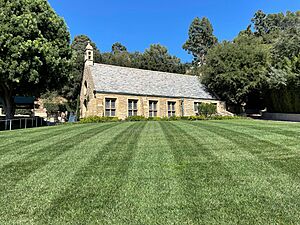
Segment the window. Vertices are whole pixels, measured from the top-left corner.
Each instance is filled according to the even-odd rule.
[[[170,117],[175,116],[176,112],[175,107],[176,102],[168,102],[168,117]]]
[[[197,115],[199,112],[199,110],[198,109],[201,103],[202,102],[194,102],[194,110]]]
[[[105,99],[105,116],[110,117],[114,117],[116,114],[116,99]]]
[[[87,87],[88,89],[87,80],[86,82],[85,80],[84,85],[83,91],[85,96],[87,95]]]
[[[149,101],[149,117],[156,117],[157,115],[157,101]]]
[[[138,100],[128,100],[128,116],[137,116],[138,109],[137,108]]]

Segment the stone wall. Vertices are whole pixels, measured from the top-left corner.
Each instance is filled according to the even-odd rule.
[[[81,91],[80,96],[80,117],[82,118],[95,115],[98,115],[99,113],[97,110],[97,100],[95,99],[94,86],[93,80],[90,71],[89,66],[86,65],[85,68],[83,78]]]
[[[185,99],[177,98],[156,97],[148,96],[123,95],[119,94],[114,94],[96,93],[92,99],[88,102],[87,111],[81,117],[94,116],[104,116],[105,110],[105,99],[108,98],[112,99],[116,99],[116,117],[121,119],[125,119],[128,115],[128,100],[138,100],[138,115],[141,116],[149,117],[149,101],[157,101],[158,106],[157,107],[158,112],[157,113],[159,117],[164,117],[168,116],[168,107],[167,103],[170,101],[175,103],[175,110],[176,116],[190,116],[195,115],[194,107],[194,103],[197,102],[213,103],[217,104],[217,108],[218,112],[225,111],[225,105],[223,102],[215,100],[190,99],[186,98]]]

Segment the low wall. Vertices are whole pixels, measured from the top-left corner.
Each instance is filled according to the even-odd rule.
[[[263,119],[276,120],[285,121],[289,121],[300,122],[300,114],[283,113],[272,113],[264,112],[262,115]]]

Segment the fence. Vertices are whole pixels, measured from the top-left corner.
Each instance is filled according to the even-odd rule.
[[[27,118],[9,119],[7,120],[3,119],[1,120],[0,118],[0,131],[2,130],[6,130],[23,129],[32,128],[36,127],[40,127],[46,125],[46,124],[43,118],[37,117],[29,117]]]

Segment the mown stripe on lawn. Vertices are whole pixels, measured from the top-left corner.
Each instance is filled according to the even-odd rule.
[[[78,129],[67,130],[63,133],[59,135],[55,136],[51,139],[46,138],[36,142],[27,145],[23,145],[17,148],[13,147],[12,146],[13,151],[9,150],[6,154],[0,155],[0,168],[10,163],[21,160],[28,155],[41,149],[49,147],[49,146],[63,142],[64,140],[80,133],[82,133],[94,127],[97,127],[97,123],[89,126],[78,126]],[[51,129],[50,128],[49,133],[50,137],[53,133],[56,133],[56,129]]]
[[[110,219],[110,224],[183,224],[190,220],[182,209],[185,203],[184,192],[180,178],[176,170],[177,165],[168,142],[165,138],[159,122],[148,122],[140,137],[136,152],[132,160],[133,162],[129,170],[126,182],[122,187],[118,205],[113,208],[113,213]]]
[[[0,156],[5,154],[9,152],[17,150],[25,146],[28,148],[29,146],[34,144],[35,145],[40,143],[38,142],[43,142],[56,137],[62,135],[67,132],[70,131],[71,126],[63,126],[59,127],[56,127],[56,129],[52,129],[46,130],[39,132],[35,131],[34,133],[28,133],[19,132],[19,134],[14,137],[3,137],[4,143],[9,142],[6,144],[0,145]],[[83,124],[78,126],[83,127]],[[35,129],[39,130],[39,127]],[[78,129],[79,127],[75,128]]]
[[[193,224],[205,224],[205,221],[213,223],[214,219],[220,221],[221,217],[229,218],[233,221],[239,221],[234,217],[230,217],[225,210],[221,214],[222,204],[218,199],[211,199],[213,195],[219,193],[213,193],[214,186],[218,185],[226,180],[233,180],[232,174],[227,168],[227,166],[214,155],[212,149],[210,149],[204,144],[205,142],[200,136],[196,137],[189,133],[176,123],[161,122],[161,125],[165,136],[168,141],[178,165],[178,171],[181,177],[182,182],[184,186],[184,190],[186,201],[185,205],[183,206],[183,210],[189,215],[189,221]],[[231,199],[227,199],[227,204],[231,204]],[[242,209],[240,207],[239,212],[241,213]]]
[[[256,130],[257,132],[266,133],[272,133],[281,135],[295,139],[299,139],[300,137],[300,128],[299,126],[298,130],[293,130],[289,129],[289,127],[284,128],[275,126],[271,126],[268,124],[264,124],[263,126],[259,126],[254,124],[253,125],[246,122],[240,122],[232,121],[228,122],[220,121],[209,121],[212,123],[221,124],[239,127],[240,128],[247,128]]]
[[[86,126],[95,131],[89,135],[89,137],[75,141],[76,145],[73,146],[71,150],[66,151],[45,165],[34,171],[27,178],[18,181],[11,190],[5,192],[1,190],[0,200],[0,204],[4,206],[0,211],[0,221],[6,221],[6,218],[14,218],[15,223],[28,224],[45,224],[35,221],[36,217],[43,214],[45,208],[49,207],[51,200],[64,191],[76,172],[92,157],[98,149],[95,146],[96,142],[100,147],[102,143],[106,144],[106,139],[111,139],[120,131],[124,130],[128,126],[125,124],[116,123],[112,124],[107,124],[103,125],[97,124]],[[110,127],[104,130],[103,127]],[[96,131],[95,127],[99,127]],[[82,132],[88,131],[87,129]],[[23,193],[21,195],[17,193]]]
[[[253,130],[249,132],[249,129],[239,129],[239,131],[233,127],[233,129],[231,126],[214,123],[210,123],[208,127],[212,127],[217,132],[221,135],[222,134],[235,143],[240,146],[245,146],[245,142],[249,146],[254,146],[246,149],[248,151],[255,155],[261,160],[263,160],[271,165],[277,169],[279,169],[284,173],[292,177],[292,179],[300,179],[300,171],[293,168],[300,167],[300,163],[299,144],[298,139],[286,139],[277,143],[278,141],[273,136],[272,140],[266,138]],[[225,135],[229,132],[233,135]],[[289,141],[288,146],[285,142]],[[289,146],[292,142],[294,145]],[[207,129],[207,126],[202,127]],[[207,123],[203,123],[202,126],[205,124]]]
[[[299,200],[300,192],[298,182],[278,168],[256,155],[255,150],[268,148],[269,142],[262,142],[259,140],[236,131],[223,129],[210,122],[198,122],[186,123],[189,126],[194,126],[200,129],[203,129],[215,134],[220,137],[226,138],[235,145],[234,149],[247,152],[253,155],[257,160],[248,160],[242,159],[238,162],[232,161],[227,162],[234,166],[240,166],[240,170],[235,172],[236,176],[241,177],[244,181],[245,187],[249,186],[252,197],[256,201],[250,210],[253,210],[257,206],[259,211],[254,213],[254,215],[262,215],[256,222],[261,221],[267,221],[277,223],[286,223],[289,221],[296,221],[300,218],[295,218],[295,214],[299,206]],[[250,221],[248,217],[252,215],[248,213],[243,216],[248,219],[245,221]],[[250,174],[243,178],[243,173]],[[244,170],[242,162],[244,162],[245,170]],[[250,207],[246,205],[246,209]],[[244,205],[240,207],[245,207]]]
[[[100,221],[104,224],[109,224],[104,221],[111,221],[114,214],[113,209],[118,203],[121,188],[127,180],[128,170],[132,162],[140,135],[146,123],[132,123],[128,128],[117,135],[109,142],[99,149],[97,154],[82,167],[73,177],[74,178],[70,183],[64,193],[52,201],[50,206],[41,216],[42,221],[49,222],[54,221],[61,223],[96,223]]]
[[[15,161],[5,165],[6,166],[1,167],[0,174],[0,190],[8,191],[12,189],[16,185],[19,180],[25,180],[29,177],[31,173],[45,166],[50,162],[70,150],[76,145],[83,141],[85,141],[106,130],[116,125],[107,124],[100,127],[94,127],[90,129],[82,131],[79,133],[65,139],[61,142],[47,146],[29,154],[24,157],[18,161]]]

